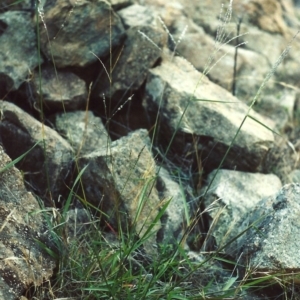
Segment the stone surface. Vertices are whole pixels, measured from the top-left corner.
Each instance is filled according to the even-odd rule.
[[[274,121],[277,131],[282,132],[289,124],[294,117],[294,108],[296,104],[296,91],[289,89],[281,89],[277,93],[273,92],[272,94],[267,94],[262,96],[261,99],[255,107],[255,110],[270,118]]]
[[[267,173],[272,173],[278,176],[281,180],[283,184],[287,184],[292,182],[290,177],[290,173],[295,169],[300,168],[300,162],[299,157],[300,145],[299,136],[292,141],[288,140],[287,137],[281,136],[276,136],[276,143],[275,141],[276,146],[271,149],[266,156],[263,165],[262,169]]]
[[[34,147],[18,165],[18,168],[24,171],[25,179],[30,188],[34,191],[43,199],[47,199],[55,202],[65,189],[67,182],[67,176],[71,171],[73,155],[73,149],[57,132],[36,120],[28,114],[13,104],[4,101],[0,101],[1,120],[0,125],[0,140],[5,150],[10,156],[13,159],[17,158],[31,148],[38,142],[40,143]]]
[[[160,228],[160,221],[147,233],[149,227],[157,215],[161,204],[155,186],[155,163],[150,150],[150,140],[146,130],[141,129],[132,133],[127,136],[113,142],[108,150],[105,147],[82,157],[79,160],[79,166],[81,170],[87,166],[81,178],[87,200],[95,206],[100,208],[108,217],[107,222],[117,230],[119,222],[125,231],[134,228],[135,232],[141,239],[146,234],[152,234],[144,243],[145,251],[149,254],[156,255],[156,233]]]
[[[172,244],[175,245],[177,244],[182,236],[184,227],[185,219],[186,214],[190,215],[189,199],[187,197],[183,187],[173,180],[167,170],[161,167],[158,174],[157,183],[157,188],[161,201],[170,201],[165,213],[161,220],[162,224],[161,238],[160,243],[164,245]]]
[[[299,241],[296,237],[299,235],[299,230],[300,188],[300,184],[290,184],[285,186],[274,196],[260,201],[249,213],[249,218],[244,222],[248,226],[254,224],[240,242],[240,246],[243,252],[242,256],[242,260],[247,262],[250,268],[255,267],[256,272],[268,271],[270,273],[280,272],[284,274],[286,273],[299,272],[300,268]]]
[[[194,2],[181,0],[167,4],[160,0],[150,0],[144,2],[160,14],[168,29],[176,41],[188,25],[187,29],[180,44],[182,55],[189,61],[204,67],[209,59],[213,55],[218,63],[211,71],[211,79],[224,87],[231,86],[233,68],[230,72],[233,61],[234,46],[236,45],[237,27],[238,19],[242,17],[240,32],[238,43],[247,43],[239,47],[237,61],[239,70],[237,76],[237,94],[248,100],[252,98],[265,77],[289,43],[299,27],[299,22],[295,16],[295,10],[290,1],[262,1],[262,10],[258,1],[233,1],[233,10],[229,6],[229,1],[218,0],[214,1],[202,1]],[[295,39],[292,44],[293,48],[274,74],[280,81],[293,81],[299,74],[296,57],[299,49],[299,40]],[[257,27],[259,20],[265,18],[271,20],[265,24],[263,19],[260,24],[264,28]],[[267,87],[274,88],[274,82],[269,80]],[[272,9],[267,13],[261,13],[269,7]],[[228,52],[219,62],[217,58]],[[206,34],[201,34],[201,27]],[[219,51],[212,50],[215,46]],[[195,25],[199,27],[195,32]],[[210,48],[211,52],[207,54]],[[239,68],[242,63],[243,67]]]
[[[130,6],[129,6],[119,11],[118,12],[119,17],[120,16],[125,27],[125,29],[127,29],[131,27],[142,26],[156,26],[157,24],[157,17],[155,14],[155,12],[148,7],[143,6],[141,5],[135,4]]]
[[[27,83],[26,91],[30,91],[31,99],[32,105],[38,108],[41,106],[40,101],[43,101],[44,110],[53,111],[69,111],[84,108],[88,95],[85,82],[73,73],[66,71],[54,70],[54,68],[48,67],[42,68],[41,74],[35,72],[32,80]]]
[[[0,4],[0,12],[4,12],[10,10],[19,10],[30,11],[34,12],[35,8],[34,1],[30,0],[14,1],[16,0],[2,0]]]
[[[22,293],[32,285],[37,286],[41,285],[45,280],[49,280],[53,273],[55,267],[55,263],[54,259],[48,256],[39,246],[37,240],[41,242],[47,247],[51,247],[50,237],[45,234],[46,230],[37,200],[25,189],[22,176],[19,170],[14,167],[6,168],[11,161],[0,145],[0,218],[1,222],[0,235],[0,280],[1,284],[0,295],[0,299],[10,300],[19,299]]]
[[[30,70],[36,67],[40,61],[36,53],[37,49],[36,36],[34,29],[34,25],[31,21],[31,17],[30,13],[18,11],[9,11],[0,15],[0,45],[1,43],[0,52],[0,97],[3,97],[9,91],[18,89],[22,82],[24,82],[29,74]],[[42,63],[42,58],[40,62]]]
[[[279,3],[283,1],[273,0],[245,0],[238,3],[234,3],[233,7],[238,14],[243,14],[246,10],[247,14],[246,16],[248,21],[257,26],[262,30],[272,33],[276,33],[285,34],[287,31],[287,26],[285,21],[283,17],[283,12],[281,3]]]
[[[227,170],[215,170],[209,174],[207,181],[211,185],[208,191],[208,185],[204,186],[200,193],[205,195],[204,200],[205,207],[209,207],[208,212],[210,223],[211,234],[215,237],[219,249],[247,228],[240,226],[247,216],[249,211],[262,199],[276,194],[282,186],[279,178],[272,174],[249,173]],[[237,243],[235,240],[225,251],[230,254],[237,249]]]
[[[96,56],[100,57],[109,54],[110,48],[119,44],[123,36],[124,30],[120,19],[114,12],[108,2],[100,0],[90,1],[79,1],[73,6],[72,1],[60,1],[54,2],[50,1],[46,1],[44,8],[45,13],[44,18],[40,20],[41,44],[42,50],[47,57],[54,60],[57,67],[74,66],[85,66],[98,60]]]
[[[106,147],[110,147],[111,140],[100,118],[95,116],[91,111],[86,112],[82,111],[74,111],[76,112],[61,113],[55,115],[54,120],[55,126],[57,130],[70,144],[73,148],[77,156],[89,153]]]
[[[181,43],[177,46],[177,51],[193,65],[198,70],[205,74],[214,82],[232,92],[234,64],[235,48],[233,45],[224,45],[224,41],[221,40],[216,42],[214,37],[207,35],[203,29],[195,24],[192,23],[185,34]],[[255,52],[240,48],[238,51],[238,57],[236,69],[236,86],[235,91],[237,95],[241,95],[254,96],[254,93],[249,95],[249,90],[257,91],[264,77],[269,71],[271,66],[265,57]],[[251,62],[258,62],[255,65]],[[244,38],[244,39],[248,39],[248,35]],[[198,55],[200,51],[202,55]]]
[[[290,181],[292,183],[300,183],[300,170],[298,169],[293,170],[289,175]]]
[[[99,95],[105,94],[106,98],[111,98],[115,99],[119,102],[124,102],[126,99],[126,95],[130,97],[143,83],[147,75],[148,69],[150,69],[161,56],[161,50],[167,41],[167,36],[165,32],[160,29],[154,28],[150,26],[139,26],[130,28],[127,32],[127,38],[125,42],[123,50],[114,68],[111,79],[110,81],[105,73],[103,77],[99,78],[96,88],[98,91]],[[153,45],[149,40],[150,38],[155,45]]]
[[[178,131],[172,147],[183,150],[185,145],[193,135],[200,136],[198,148],[206,160],[206,164],[216,168],[230,145],[248,110],[247,106],[225,90],[211,82],[203,75],[198,72],[185,60],[175,57],[173,62],[165,59],[161,65],[149,71],[146,87],[146,93],[144,101],[144,105],[147,111],[155,113],[160,107],[163,130],[162,139],[169,141],[175,130]],[[268,130],[253,119],[247,118],[235,140],[224,164],[228,168],[236,168],[242,170],[257,170],[268,150],[273,143],[274,139],[272,132]],[[251,115],[263,124],[272,124],[256,113],[251,111]]]

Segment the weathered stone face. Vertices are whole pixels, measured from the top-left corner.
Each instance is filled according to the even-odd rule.
[[[44,280],[48,280],[52,276],[55,265],[54,259],[48,256],[39,246],[37,240],[41,241],[46,247],[51,247],[50,237],[45,234],[46,230],[37,200],[25,189],[21,173],[14,167],[4,170],[11,161],[0,145],[0,221],[1,225],[0,232],[0,280],[1,284],[0,295],[1,298],[10,300],[19,298],[24,290],[32,285],[38,286],[42,284]]]
[[[110,138],[105,127],[102,122],[100,118],[95,116],[91,111],[86,112],[82,111],[74,111],[76,112],[61,113],[55,115],[54,120],[55,126],[57,130],[70,144],[73,148],[77,156],[81,156],[98,150],[104,147],[109,147],[111,142]]]
[[[4,147],[6,152],[14,159],[18,157],[38,143],[34,149],[30,152],[26,156],[19,165],[19,168],[25,172],[25,177],[29,184],[38,195],[44,199],[56,201],[65,188],[67,177],[72,168],[73,150],[71,147],[57,132],[38,121],[13,104],[6,102],[0,101],[0,109],[2,113],[2,118],[0,124],[0,136],[1,142]]]
[[[236,237],[248,227],[241,225],[247,217],[249,213],[261,199],[274,195],[279,191],[282,186],[280,179],[276,176],[272,174],[249,173],[230,170],[215,170],[209,174],[207,181],[209,183],[203,187],[199,194],[205,195],[204,202],[206,208],[211,207],[208,211],[212,233],[216,240],[216,247],[220,248]],[[237,252],[238,247],[238,242],[234,241],[224,250],[230,255]]]
[[[85,66],[98,60],[96,56],[101,57],[108,54],[111,46],[115,46],[119,44],[124,34],[124,30],[120,18],[116,15],[107,1],[97,0],[92,1],[77,1],[74,7],[71,1],[46,1],[44,8],[45,15],[40,20],[41,42],[41,46],[44,53],[48,58],[53,58],[57,67],[76,66]]]
[[[273,133],[251,118],[247,118],[236,137],[235,136],[248,112],[248,107],[225,90],[208,80],[207,77],[198,72],[185,60],[175,57],[173,62],[166,60],[160,66],[150,70],[147,81],[144,105],[147,111],[155,113],[160,107],[162,124],[167,130],[161,134],[164,139],[170,140],[176,129],[178,138],[172,145],[178,149],[184,149],[184,136],[192,140],[193,134],[200,137],[198,148],[206,156],[210,155],[207,160],[222,162],[222,158],[234,139],[230,153],[224,163],[226,167],[232,168],[236,167],[243,170],[257,170],[268,150],[274,141]],[[254,112],[249,113],[263,124],[269,121],[263,118]],[[200,138],[204,137],[204,142]],[[181,140],[179,136],[183,136]]]
[[[37,45],[36,40],[36,34],[34,28],[34,26],[31,21],[31,16],[29,12],[13,11],[9,11],[0,15],[0,23],[1,27],[0,40],[1,45],[0,52],[0,78],[1,82],[0,97],[2,97],[9,91],[18,89],[23,81],[27,78],[31,70],[38,66],[38,64],[43,62],[36,54]]]
[[[122,227],[130,229],[133,225],[137,234],[141,239],[157,215],[160,207],[160,202],[155,185],[156,167],[150,149],[150,141],[146,130],[139,130],[112,143],[109,149],[105,147],[84,156],[79,159],[79,165],[81,170],[87,166],[82,176],[82,181],[87,199],[96,207],[99,207],[108,217],[107,221],[116,229],[122,224]],[[152,235],[145,243],[145,250],[150,254],[155,255],[156,238],[155,234],[160,228],[160,221],[151,229]]]
[[[262,200],[249,212],[249,216],[245,221],[246,226],[254,225],[242,238],[239,242],[240,248],[243,252],[242,259],[248,262],[250,267],[255,267],[257,273],[267,271],[274,273],[280,271],[288,274],[293,272],[298,273],[300,269],[299,245],[299,239],[295,238],[299,235],[300,188],[299,184],[290,184],[284,186],[276,195]]]
[[[73,73],[72,72],[56,70],[52,67],[46,67],[41,69],[41,75],[39,72],[35,72],[33,76],[33,80],[28,82],[26,89],[31,91],[32,99],[30,99],[33,107],[38,108],[43,105],[45,111],[51,112],[64,111],[71,111],[84,108],[87,101],[88,94],[85,82]]]

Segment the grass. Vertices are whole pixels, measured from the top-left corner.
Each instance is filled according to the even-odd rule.
[[[267,288],[271,285],[280,285],[285,296],[281,299],[288,298],[290,285],[285,274],[265,274],[255,275],[257,270],[251,270],[244,266],[223,256],[223,251],[226,246],[214,251],[202,251],[199,256],[193,257],[184,250],[185,241],[192,235],[197,224],[202,219],[204,214],[201,202],[213,182],[214,177],[197,204],[196,213],[192,214],[189,209],[187,202],[183,201],[185,209],[184,221],[186,225],[185,232],[177,245],[159,245],[158,256],[154,259],[146,254],[142,246],[153,234],[152,230],[162,217],[172,199],[167,199],[163,202],[152,224],[144,229],[142,234],[138,239],[133,229],[121,227],[121,220],[117,229],[106,223],[108,230],[103,231],[100,224],[103,213],[97,208],[92,206],[84,194],[79,192],[82,188],[81,179],[85,169],[78,170],[78,174],[69,192],[68,197],[61,208],[53,207],[44,207],[40,200],[41,209],[46,221],[55,247],[50,249],[40,242],[40,246],[57,261],[57,269],[54,278],[39,287],[32,287],[26,291],[26,296],[31,299],[156,299],[243,299],[246,291]],[[289,51],[290,44],[275,63],[253,98],[248,111],[238,129],[220,164],[220,168],[247,118],[251,118],[251,111],[266,84]],[[231,6],[229,6],[217,33],[215,50],[208,60],[204,75],[218,65],[214,60],[215,55],[223,45],[229,43],[225,38],[225,27],[231,16]],[[85,213],[85,224],[75,224],[75,228],[70,231],[69,224],[70,213],[74,199],[80,202],[85,209],[71,211],[75,213]],[[188,106],[195,100],[193,96],[184,109],[175,131],[166,149],[158,155],[162,165],[174,164],[168,160],[171,146]],[[175,166],[173,174],[184,190],[182,180],[191,181],[192,174],[187,170]],[[143,191],[139,196],[139,204],[136,215],[137,220],[147,197],[146,191],[154,181],[145,183]],[[152,145],[154,148],[156,134],[159,127],[159,120],[162,101],[156,117],[156,122],[152,134]],[[28,154],[29,150],[0,171],[0,173],[17,163]],[[109,125],[118,110],[106,116],[108,121],[106,126],[109,130]],[[199,181],[201,181],[202,164],[199,157],[197,163],[198,167]],[[41,16],[36,5],[37,36],[39,37],[39,30],[38,21]],[[40,119],[44,123],[43,101],[40,101]],[[170,35],[175,45],[174,56],[178,42]],[[111,79],[112,66],[106,72]],[[107,147],[108,154],[110,151],[110,144],[108,140]],[[201,76],[195,90],[201,85]],[[224,270],[224,265],[230,266],[228,270]],[[40,57],[40,43],[37,52]],[[205,99],[196,101],[215,101]],[[41,64],[38,68],[41,75]],[[239,270],[243,270],[244,274],[240,274]],[[216,278],[221,277],[220,283]]]

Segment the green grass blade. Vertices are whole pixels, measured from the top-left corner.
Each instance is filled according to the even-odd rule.
[[[39,141],[35,143],[34,146],[27,151],[23,154],[9,163],[7,165],[0,169],[0,173],[1,173],[7,170],[12,167],[19,162],[32,150],[41,142]]]
[[[79,173],[76,178],[72,187],[69,194],[65,205],[63,209],[63,215],[64,217],[69,209],[71,202],[73,194],[73,191],[76,185],[80,179],[82,175],[88,166],[87,164]]]

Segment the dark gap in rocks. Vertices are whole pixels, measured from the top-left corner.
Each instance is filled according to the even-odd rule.
[[[4,21],[0,20],[0,36],[4,34],[4,33],[8,27],[8,26]]]
[[[113,69],[117,63],[120,55],[123,50],[123,43],[113,49],[112,53],[108,53],[106,56],[97,58],[97,60],[91,65],[86,67],[90,72],[88,77],[84,77],[89,79],[87,80],[88,86],[92,81],[91,98],[97,98],[102,95],[102,91],[106,89],[111,83],[113,86],[114,82],[110,83],[108,76],[111,76],[111,72],[110,67],[110,63]],[[81,75],[74,72],[79,76]]]
[[[9,101],[19,107],[27,113],[29,114],[36,119],[40,121],[40,114],[35,104],[35,100],[33,97],[32,93],[32,89],[29,82],[25,82],[21,84],[20,88],[16,91],[9,93]]]
[[[10,77],[5,74],[1,72],[0,73],[0,98],[1,100],[8,97],[8,95],[13,89],[13,81]],[[9,67],[6,67],[6,68],[5,72],[8,73],[11,71]]]
[[[144,92],[145,83],[144,82],[140,89],[136,91],[123,91],[115,94],[114,99],[110,102],[106,98],[105,100],[98,97],[96,105],[96,99],[93,99],[91,108],[95,114],[101,117],[104,125],[105,125],[112,140],[113,141],[122,137],[125,136],[132,131],[143,128],[149,129],[150,127],[146,113],[146,112],[142,104],[142,100]],[[121,101],[116,101],[116,99],[121,99]],[[109,109],[112,113],[108,114]],[[116,103],[122,103],[117,105]]]
[[[155,68],[161,65],[162,62],[162,58],[161,57],[157,59],[157,60],[152,67],[153,68]]]

